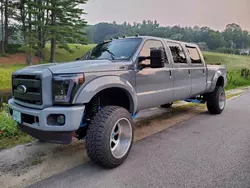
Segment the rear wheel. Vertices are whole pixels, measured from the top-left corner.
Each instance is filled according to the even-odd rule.
[[[86,148],[88,155],[92,161],[101,166],[107,168],[114,168],[118,166],[123,163],[126,159],[130,151],[132,145],[133,139],[133,131],[134,124],[132,120],[129,112],[125,109],[121,107],[113,106],[107,106],[103,108],[95,115],[88,128],[86,136]]]
[[[219,114],[224,110],[226,103],[226,97],[225,92],[223,87],[219,86],[217,86],[214,91],[207,96],[207,107],[210,114]]]
[[[168,103],[160,106],[163,108],[169,108],[174,104],[172,103]]]

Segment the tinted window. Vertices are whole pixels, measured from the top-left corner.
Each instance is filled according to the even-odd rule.
[[[191,59],[191,63],[202,63],[199,53],[197,49],[198,48],[192,47],[187,47],[189,46],[186,47],[189,53],[189,55]]]
[[[177,63],[187,63],[186,57],[182,47],[180,44],[176,43],[174,43],[168,42],[168,45],[171,51],[173,58],[174,62]]]
[[[143,48],[142,48],[140,53],[139,56],[143,56],[146,57],[150,56],[150,50],[153,49],[163,49],[165,51],[164,47],[161,41],[153,40],[147,40],[144,45]],[[150,60],[148,58],[146,61],[145,59],[142,63],[141,61],[141,64],[148,65],[150,64]]]
[[[134,53],[137,49],[140,43],[141,43],[141,39],[139,38],[135,38],[133,39],[117,39],[99,44],[84,57],[84,59],[100,59],[119,60],[127,60],[131,58]]]

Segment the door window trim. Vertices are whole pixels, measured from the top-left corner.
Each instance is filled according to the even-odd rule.
[[[163,47],[165,54],[166,57],[165,66],[161,68],[165,68],[167,63],[168,65],[169,63],[168,59],[167,56],[168,58],[165,47],[162,41],[157,39],[146,39],[143,43],[141,48],[140,49],[136,59],[138,59],[138,57],[139,57],[142,50],[146,43],[146,42],[151,41],[157,41],[161,43]],[[136,64],[137,70],[138,68],[138,61]]]
[[[173,61],[174,64],[178,64],[183,65],[190,64],[188,62],[187,55],[184,48],[183,47],[181,43],[169,41],[165,41],[167,42],[167,45],[170,51]],[[183,52],[186,60],[185,64],[184,62],[175,62],[173,56],[171,49],[169,45],[169,43],[175,44],[179,45]]]
[[[199,56],[200,60],[200,62],[198,63],[193,63],[190,55],[191,54],[188,54],[190,59],[190,63],[193,65],[201,65],[205,64],[203,63],[201,55],[197,47],[195,46],[185,45],[186,48],[188,52],[189,53],[188,48],[191,48],[196,49],[197,52]]]

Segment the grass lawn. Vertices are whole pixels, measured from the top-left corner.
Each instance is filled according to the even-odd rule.
[[[238,88],[239,87],[250,86],[250,79],[249,77],[245,78],[241,76],[241,74],[240,70],[233,70],[232,72],[232,70],[227,73],[227,84],[226,88],[227,90],[232,89]]]
[[[70,44],[69,46],[72,51],[73,52],[69,52],[64,49],[57,49],[56,52],[55,61],[58,62],[63,62],[74,61],[76,58],[81,57],[92,48],[96,45],[92,44],[88,45]],[[13,72],[26,66],[23,64],[10,65],[6,64],[0,64],[0,89],[6,89],[10,88],[11,84],[11,76],[12,72]],[[49,60],[50,55],[49,53],[49,49],[50,45],[46,46],[45,57],[45,62],[48,62]]]
[[[35,140],[35,139],[28,135],[24,133],[23,134],[20,130],[20,133],[18,135],[11,137],[4,137],[0,138],[0,150],[9,148],[19,145],[29,143],[34,140]]]
[[[11,84],[11,76],[12,72],[13,72],[26,66],[24,65],[0,65],[0,89],[6,89],[10,88]]]
[[[232,89],[243,86],[249,86],[250,84],[250,78],[249,76],[245,78],[241,76],[241,69],[247,68],[245,69],[250,69],[250,56],[235,55],[218,53],[210,52],[203,52],[207,64],[212,64],[219,63],[223,65],[226,65],[228,71],[227,78],[227,85],[226,89]]]
[[[68,51],[64,49],[61,49],[57,48],[55,56],[55,61],[58,62],[63,62],[72,61],[76,59],[77,58],[81,57],[86,53],[92,48],[96,45],[94,44],[85,45],[75,44],[69,44],[69,48],[73,51],[71,53]],[[48,45],[46,46],[45,55],[45,61],[48,62],[50,57],[50,45]]]
[[[226,54],[210,52],[203,52],[205,59],[206,63],[209,64],[220,63],[227,66],[228,71],[235,70],[239,69],[244,68],[250,69],[250,56],[236,55]]]

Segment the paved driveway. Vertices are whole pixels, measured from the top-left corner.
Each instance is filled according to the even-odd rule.
[[[33,185],[31,187],[61,188],[66,187],[74,188],[78,187],[87,188],[113,188],[126,187],[137,188],[169,187],[173,188],[178,187],[238,187],[242,188],[250,187],[250,93],[247,93],[241,97],[234,100],[228,101],[227,106],[223,114],[216,116],[212,116],[207,113],[204,113],[182,123],[135,143],[127,160],[122,166],[112,170],[106,170],[102,169],[90,162],[86,164],[79,166]]]

